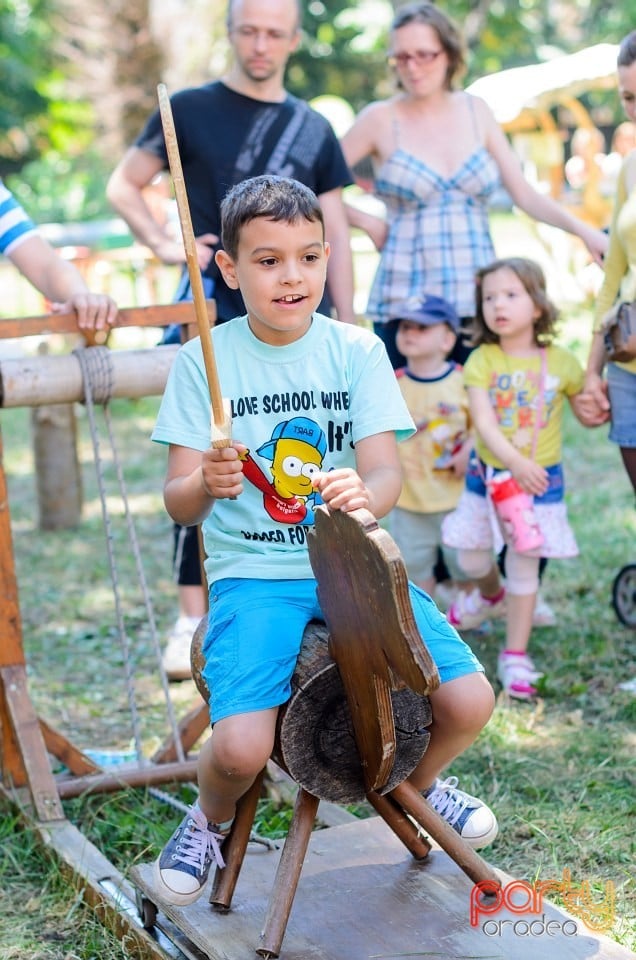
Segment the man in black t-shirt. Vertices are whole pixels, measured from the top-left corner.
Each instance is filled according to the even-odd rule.
[[[270,173],[298,178],[318,195],[325,216],[326,234],[332,248],[327,287],[329,300],[320,306],[327,313],[333,304],[338,319],[353,323],[353,276],[348,224],[342,201],[342,188],[352,181],[337,138],[328,122],[304,103],[286,92],[283,85],[286,62],[300,41],[299,14],[296,0],[234,0],[228,11],[228,33],[234,55],[233,64],[221,80],[173,95],[171,103],[200,265],[208,293],[216,300],[217,314],[221,322],[243,313],[241,294],[226,287],[212,258],[219,244],[220,220],[219,207],[224,196],[234,184],[251,176]],[[160,117],[157,110],[112,174],[107,188],[108,198],[138,238],[164,263],[185,263],[183,244],[169,235],[152,214],[141,192],[168,164]]]
[[[348,223],[342,199],[342,188],[353,182],[336,136],[326,120],[283,88],[286,63],[300,41],[300,11],[297,0],[228,0],[228,35],[233,54],[233,64],[219,81],[177,93],[170,100],[206,296],[215,298],[219,323],[245,312],[240,293],[227,288],[213,261],[219,243],[221,202],[232,185],[248,177],[268,173],[292,177],[309,186],[318,196],[324,214],[326,235],[331,247],[326,296],[319,309],[329,315],[332,305],[339,320],[353,323],[353,274]],[[175,240],[154,217],[142,192],[168,164],[160,116],[157,110],[112,173],[107,190],[108,198],[139,240],[165,263],[186,263],[182,239]],[[170,679],[184,679],[190,675],[189,651],[192,632],[208,607],[202,584],[196,528],[175,527],[175,575],[178,586],[180,612],[164,656],[164,666]],[[178,299],[189,299],[189,281],[185,269]]]

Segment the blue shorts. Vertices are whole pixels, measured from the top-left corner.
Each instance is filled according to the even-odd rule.
[[[210,714],[213,723],[228,716],[278,707],[290,698],[290,685],[306,624],[312,619],[325,620],[317,599],[315,580],[265,580],[229,578],[218,581],[211,586],[208,629],[202,650],[205,661],[203,676],[211,693]],[[431,598],[413,584],[409,584],[411,601],[416,622],[439,672],[442,683],[483,669],[471,650],[448,623]]]
[[[607,371],[608,390],[611,407],[611,427],[609,433],[609,439],[621,447],[628,448],[636,448],[636,374],[614,364],[608,364]]]

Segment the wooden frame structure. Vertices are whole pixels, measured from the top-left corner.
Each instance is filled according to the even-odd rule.
[[[87,755],[37,714],[29,696],[7,486],[0,433],[0,657],[0,791],[15,804],[83,890],[84,899],[95,908],[102,920],[120,937],[135,944],[136,956],[162,959],[171,954],[122,907],[136,896],[132,887],[112,864],[65,817],[61,800],[89,793],[113,792],[125,786],[137,787],[196,780],[196,759],[186,756],[209,724],[207,706],[202,702],[178,722],[182,750],[178,752],[172,736],[156,751],[149,766],[118,768],[116,775],[103,772]],[[0,406],[7,407],[82,400],[81,377],[69,376],[69,366],[78,367],[77,361],[67,356],[44,357],[0,362]],[[115,381],[114,396],[141,396],[161,393],[175,348],[165,347],[162,360],[156,348],[131,352],[136,377],[127,376],[127,351],[119,351],[118,368],[125,374]],[[119,310],[118,327],[160,327],[181,322],[189,336],[198,332],[192,321],[191,303]],[[78,333],[74,315],[58,315],[0,320],[0,339],[38,335]],[[51,771],[49,755],[56,757],[70,773],[58,778]],[[140,354],[150,357],[147,379],[140,375]],[[53,372],[54,386],[42,387],[42,370]],[[214,303],[208,302],[209,323],[215,323]],[[24,391],[33,395],[30,403],[26,403]],[[181,751],[185,759],[176,759]]]

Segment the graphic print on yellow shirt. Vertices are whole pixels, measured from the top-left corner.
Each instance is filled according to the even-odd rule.
[[[541,377],[541,359],[538,352],[528,357],[506,355],[497,344],[483,344],[469,356],[464,371],[464,381],[467,387],[479,387],[487,390],[502,433],[524,456],[531,457],[545,467],[561,462],[561,435],[564,397],[579,393],[583,384],[583,370],[577,358],[568,349],[552,345],[546,348],[546,373],[541,404],[539,400]],[[479,456],[486,463],[499,468],[504,466],[489,450],[477,435],[476,448]],[[533,456],[533,448],[535,431],[537,435],[536,450]]]

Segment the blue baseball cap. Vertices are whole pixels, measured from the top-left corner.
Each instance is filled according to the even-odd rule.
[[[303,441],[316,449],[322,458],[326,454],[327,446],[325,434],[317,423],[305,417],[297,417],[277,424],[273,431],[271,439],[259,447],[256,452],[267,459],[273,460],[277,440],[290,439]]]
[[[412,298],[396,309],[396,316],[391,318],[390,323],[398,324],[402,319],[425,326],[443,323],[447,324],[454,332],[458,332],[460,325],[460,321],[455,309],[449,302],[442,298],[432,295],[425,295],[422,299]]]

